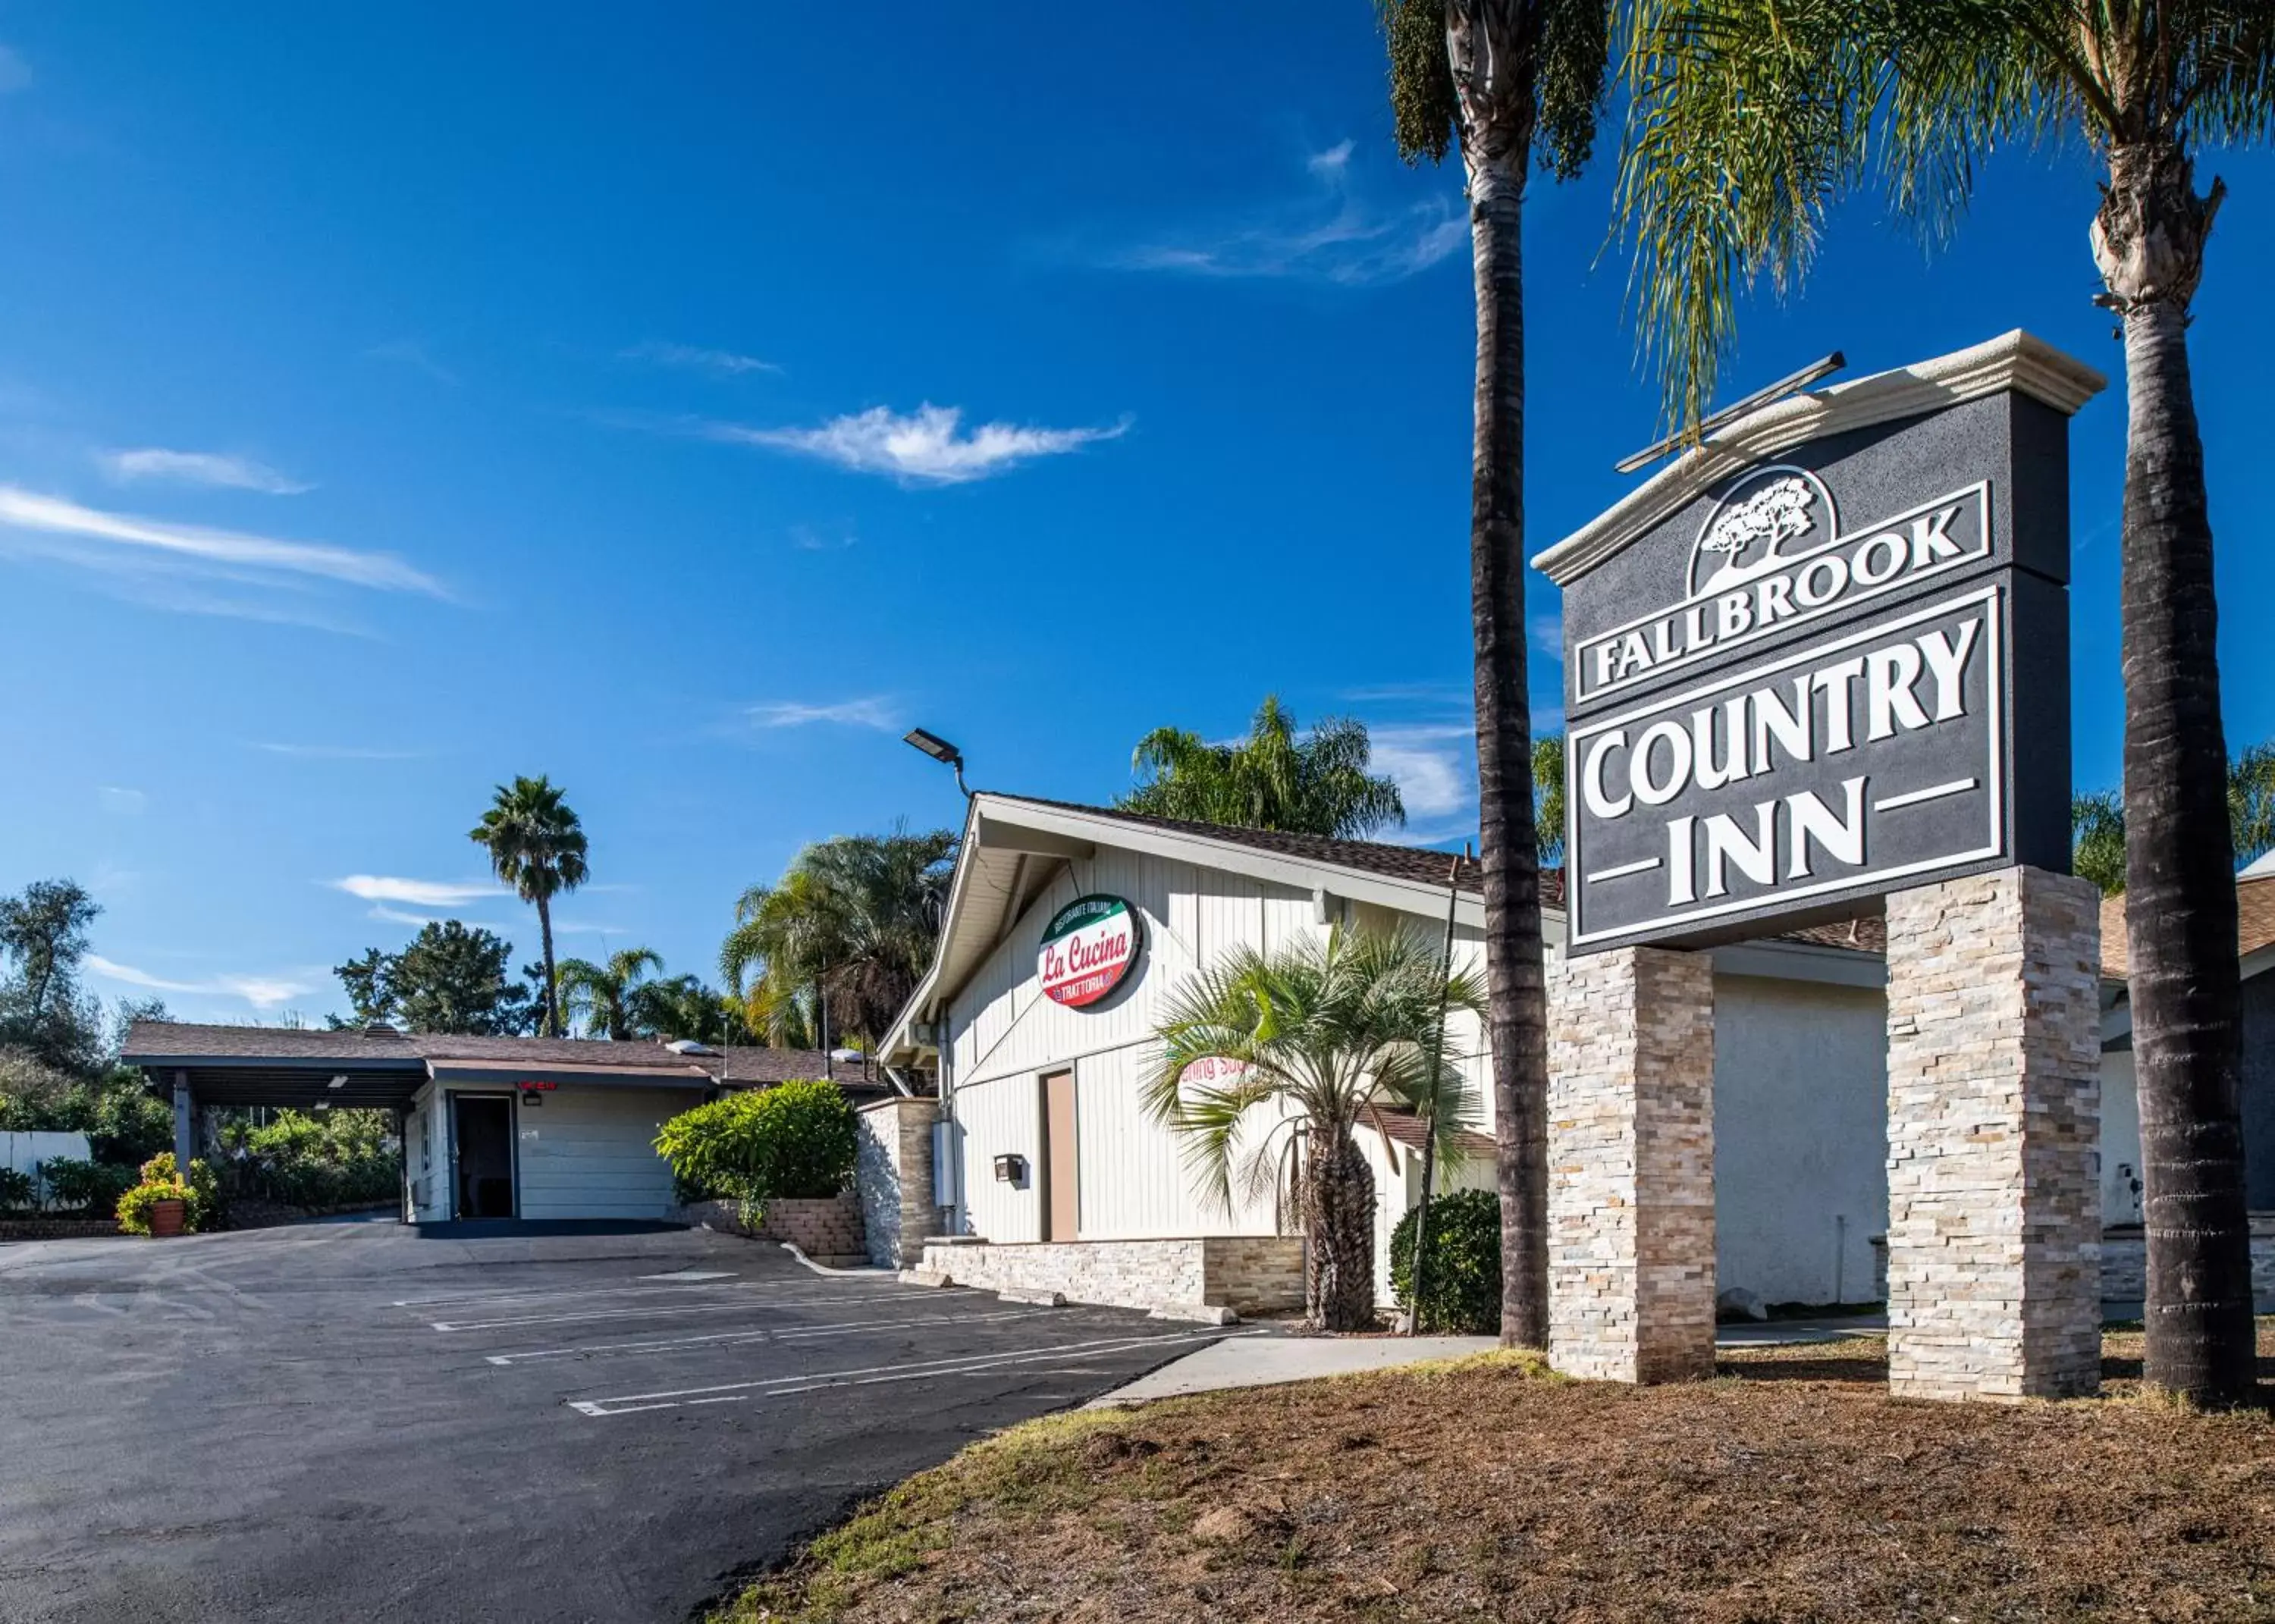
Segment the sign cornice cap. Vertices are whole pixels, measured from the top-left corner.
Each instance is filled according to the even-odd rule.
[[[1819,389],[1784,397],[1719,428],[1634,490],[1594,521],[1532,557],[1531,564],[1561,587],[1589,572],[1653,529],[1711,486],[1767,457],[1817,438],[1938,411],[2002,391],[2019,393],[2070,416],[2108,384],[2104,374],[2019,328],[1965,350]]]

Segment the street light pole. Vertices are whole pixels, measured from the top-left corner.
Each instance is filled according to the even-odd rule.
[[[955,745],[922,728],[915,728],[904,736],[904,742],[929,757],[951,767],[959,790],[969,799],[972,792],[966,784],[964,774],[964,758]]]

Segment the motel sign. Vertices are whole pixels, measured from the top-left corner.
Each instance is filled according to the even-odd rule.
[[[1855,912],[1857,903],[1915,885],[2020,863],[2065,872],[2068,865],[2067,517],[2067,414],[2024,389],[1898,402],[1899,416],[1860,425],[1843,420],[1835,388],[1813,399],[1832,431],[1750,457],[1716,441],[1686,457],[1706,477],[1659,479],[1537,561],[1565,589],[1568,952],[1644,944],[1702,946]]]

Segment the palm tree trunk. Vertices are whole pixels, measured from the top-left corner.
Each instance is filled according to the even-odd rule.
[[[1523,600],[1523,351],[1521,219],[1529,140],[1519,140],[1512,149],[1470,156],[1469,164],[1478,323],[1470,573],[1489,1020],[1502,1230],[1502,1343],[1544,1348],[1547,1339],[1546,1150],[1546,1050],[1538,870],[1533,811]]]
[[[542,893],[534,899],[540,919],[545,977],[543,1018],[545,1035],[556,1039],[562,1036],[553,933],[549,914],[549,900]]]
[[[1309,1317],[1316,1326],[1335,1332],[1367,1329],[1374,1324],[1373,1231],[1375,1193],[1372,1175],[1348,1128],[1339,1127],[1311,1135],[1314,1152],[1304,1164],[1305,1227],[1307,1235],[1307,1295]]]
[[[2121,569],[2122,661],[2126,702],[2127,918],[2147,1238],[2146,1376],[2150,1383],[2203,1404],[2234,1404],[2253,1392],[2255,1346],[2241,1125],[2238,921],[2217,648],[2212,540],[2185,336],[2203,245],[2220,195],[2196,196],[2188,157],[2173,141],[2117,146],[2093,239],[2112,304],[2122,315],[2129,395]]]

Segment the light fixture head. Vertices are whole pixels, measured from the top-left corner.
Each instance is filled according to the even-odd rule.
[[[960,765],[962,761],[960,752],[949,742],[921,728],[914,728],[904,736],[904,742],[934,759],[947,764]]]
[[[326,1086],[331,1090],[336,1091],[345,1089],[349,1081],[345,1074],[339,1074],[332,1076]]]

